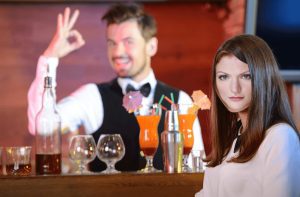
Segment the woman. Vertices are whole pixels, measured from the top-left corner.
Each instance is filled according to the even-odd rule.
[[[271,50],[263,40],[255,36],[249,35],[239,35],[225,42],[218,50],[213,63],[212,76],[213,83],[211,120],[212,132],[212,153],[206,158],[207,166],[205,173],[203,189],[195,196],[226,197],[238,196],[295,197],[300,197],[300,145],[299,134],[293,121],[287,95],[278,68],[275,58]]]

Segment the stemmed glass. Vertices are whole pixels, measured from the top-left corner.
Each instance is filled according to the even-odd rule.
[[[69,157],[77,166],[76,170],[75,168],[75,173],[78,174],[87,174],[92,172],[88,171],[86,165],[90,162],[95,159],[96,155],[96,145],[93,136],[89,135],[76,135],[71,137],[69,144]]]
[[[135,111],[135,114],[140,127],[139,142],[140,148],[144,155],[146,159],[146,164],[145,168],[140,171],[147,173],[152,172],[156,172],[161,171],[156,169],[155,169],[153,165],[153,158],[158,147],[159,143],[159,139],[157,130],[161,114],[161,109],[160,105],[156,104],[152,104],[154,105],[144,105]]]
[[[197,115],[197,111],[194,107],[194,104],[178,104],[178,109],[179,117],[178,115],[179,121],[179,128],[180,132],[182,132],[184,137],[184,141],[183,160],[183,164],[182,171],[185,172],[192,172],[192,170],[188,165],[188,158],[193,146],[194,142],[193,126],[194,120],[195,120]]]
[[[125,154],[125,147],[122,138],[119,134],[101,134],[97,144],[97,155],[100,160],[106,163],[107,167],[102,173],[116,173],[120,172],[115,169],[115,164],[123,158]]]

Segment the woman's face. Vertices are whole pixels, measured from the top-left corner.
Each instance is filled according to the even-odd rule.
[[[247,111],[251,101],[252,89],[251,80],[251,76],[249,70],[248,65],[241,61],[233,55],[227,55],[222,57],[216,66],[216,86],[218,95],[222,102],[230,112],[239,113]]]

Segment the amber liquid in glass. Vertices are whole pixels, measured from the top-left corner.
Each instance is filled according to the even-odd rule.
[[[184,147],[183,154],[186,155],[190,153],[194,143],[193,126],[194,121],[196,117],[196,115],[194,114],[179,114],[179,129],[181,133],[182,131],[184,138]]]
[[[147,156],[153,156],[155,153],[158,147],[159,141],[158,133],[157,130],[160,118],[160,116],[158,115],[149,115],[145,116],[137,116],[137,119],[140,127],[139,142],[141,151],[143,151],[144,155]]]
[[[31,168],[32,170],[31,164],[18,164],[20,165],[8,164],[10,165],[6,165],[6,171],[7,175],[16,175],[25,176],[30,174],[31,172]]]
[[[47,174],[60,174],[61,172],[61,154],[36,154],[36,174],[44,175]]]

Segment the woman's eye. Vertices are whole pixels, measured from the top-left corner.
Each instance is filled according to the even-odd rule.
[[[220,80],[225,80],[229,77],[226,75],[219,75],[218,78]]]
[[[243,74],[242,77],[244,79],[250,80],[251,79],[251,75],[249,74]]]

